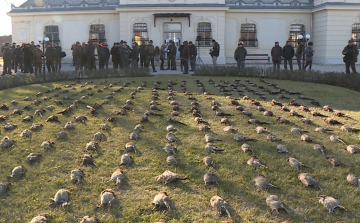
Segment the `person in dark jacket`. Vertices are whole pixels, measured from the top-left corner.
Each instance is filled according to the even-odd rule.
[[[55,71],[59,71],[61,70],[61,66],[62,52],[62,48],[60,45],[59,47],[59,43],[55,43],[55,48],[54,46],[55,52]]]
[[[82,66],[83,51],[82,46],[81,46],[79,41],[77,41],[75,45],[74,47],[73,45],[73,57],[75,61],[75,72],[77,73],[78,71],[83,69]]]
[[[33,52],[33,59],[35,70],[35,74],[39,74],[40,73],[41,75],[42,71],[42,59],[43,53],[40,49],[40,45],[36,45],[36,47],[34,51]]]
[[[279,42],[277,41],[276,41],[274,46],[271,51],[271,55],[273,63],[273,69],[275,72],[275,69],[280,70],[281,59],[282,55],[282,47],[279,46]]]
[[[219,55],[220,51],[220,46],[213,38],[212,43],[212,49],[210,49],[210,54],[212,58],[213,65],[216,66],[217,66],[217,59]]]
[[[238,46],[234,53],[234,58],[237,62],[237,67],[240,68],[240,67],[243,68],[245,67],[245,59],[247,55],[247,50],[244,48],[243,43],[244,42],[240,42],[238,45]]]
[[[107,42],[104,42],[103,45],[103,49],[105,56],[105,68],[108,69],[109,61],[110,57],[110,53]]]
[[[298,39],[297,41],[297,45],[295,53],[295,56],[297,60],[298,68],[300,71],[302,68],[302,63],[301,63],[303,51],[304,50],[304,46],[301,39]]]
[[[88,69],[87,64],[87,60],[86,51],[88,44],[87,46],[86,42],[82,42],[81,48],[82,50],[81,64],[81,68],[82,70],[86,70]],[[75,60],[74,61],[75,63]]]
[[[23,61],[22,48],[21,50],[20,45],[17,45],[13,52],[14,60],[15,73],[17,73],[18,66],[23,72]]]
[[[97,51],[99,63],[99,69],[104,69],[105,61],[106,60],[105,53],[103,49],[102,43],[101,45],[100,43],[97,47]]]
[[[139,50],[140,56],[140,66],[143,67],[146,65],[146,53],[145,49],[146,47],[146,43],[144,40],[140,46]]]
[[[13,55],[13,52],[9,45],[9,43],[6,43],[3,50],[3,60],[4,64],[3,73],[1,76],[7,74],[11,75],[11,63]]]
[[[304,69],[305,71],[307,67],[308,65],[309,67],[309,71],[311,71],[312,65],[313,56],[315,52],[313,49],[313,42],[309,42],[308,45],[309,46],[305,49],[306,63]]]
[[[286,44],[283,48],[284,67],[285,70],[287,70],[287,63],[289,63],[290,69],[291,70],[293,70],[292,58],[294,57],[295,52],[293,46],[291,45],[291,41],[288,40],[286,43]]]
[[[172,70],[176,70],[176,63],[175,59],[177,50],[177,48],[172,40],[170,40],[169,43],[167,57],[168,55],[168,66],[167,70],[171,69]]]
[[[54,73],[55,69],[54,63],[55,59],[55,53],[56,53],[54,48],[50,45],[52,44],[48,44],[45,52],[46,62],[46,64],[48,72],[52,72],[53,71]]]
[[[184,68],[182,56],[184,56],[182,54],[184,46],[183,44],[179,46],[178,51],[179,51],[180,63],[181,72],[184,72]]]
[[[132,48],[130,56],[131,62],[131,67],[134,68],[138,67],[138,62],[139,48],[138,44],[135,42],[132,43]]]
[[[123,66],[124,68],[128,68],[130,64],[130,59],[131,49],[129,45],[128,46],[126,41],[124,41],[123,44]]]
[[[30,44],[25,44],[23,50],[23,59],[24,69],[24,73],[34,73],[33,70],[33,64],[32,66],[33,58],[33,51],[30,46]]]
[[[342,53],[344,56],[343,61],[345,62],[346,72],[346,73],[350,73],[350,66],[351,68],[353,73],[357,73],[355,65],[356,61],[357,63],[357,58],[359,54],[359,52],[356,45],[355,44],[353,39],[352,39],[348,41],[348,45],[343,49]]]
[[[182,54],[181,58],[184,71],[183,74],[189,74],[189,63],[188,63],[190,59],[190,48],[188,44],[188,41],[184,41],[183,44]]]
[[[152,67],[153,72],[157,72],[155,68],[154,61],[155,53],[155,49],[153,45],[153,41],[151,40],[150,40],[148,45],[147,45],[145,49],[147,61],[146,62],[147,68],[150,64],[151,61]]]
[[[160,70],[165,70],[164,67],[165,56],[167,51],[167,44],[165,43],[164,42],[160,48],[160,62],[161,60]]]
[[[189,71],[195,71],[196,69],[196,61],[197,51],[197,47],[191,42],[193,41],[189,41],[190,53],[190,66],[191,70]]]
[[[90,42],[89,40],[89,43],[86,49],[86,53],[87,67],[90,70],[96,70],[95,57],[95,51],[96,47],[91,40]]]
[[[119,43],[117,42],[116,41],[111,49],[111,52],[113,65],[113,69],[115,70],[119,68],[120,54],[119,47]]]

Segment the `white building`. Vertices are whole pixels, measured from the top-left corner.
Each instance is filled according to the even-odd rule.
[[[212,38],[219,42],[221,49],[218,64],[234,63],[233,54],[240,40],[244,42],[249,54],[269,54],[275,41],[279,41],[282,47],[288,39],[295,41],[300,33],[311,35],[310,41],[314,42],[314,63],[325,64],[339,64],[343,62],[341,52],[349,39],[354,38],[360,46],[360,0],[30,0],[18,7],[13,7],[9,14],[12,18],[13,42],[19,43],[35,41],[40,37],[49,37],[51,42],[59,42],[70,59],[71,51],[71,45],[77,41],[86,42],[90,39],[96,39],[108,42],[110,46],[115,42],[122,40],[129,42],[153,39],[155,45],[159,46],[165,41],[170,39],[181,42],[187,40],[195,42],[197,36],[201,36],[200,49],[202,60],[206,63],[210,63],[209,51]]]

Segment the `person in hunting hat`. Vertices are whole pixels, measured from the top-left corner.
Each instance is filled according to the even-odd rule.
[[[3,60],[4,64],[3,73],[1,76],[7,74],[11,75],[11,64],[13,52],[11,48],[9,43],[6,43],[4,47],[3,54]]]
[[[119,68],[120,54],[119,47],[119,43],[117,42],[116,41],[111,49],[110,54],[112,55],[113,69],[115,70]]]
[[[51,44],[47,44],[47,47],[45,53],[46,61],[47,71],[50,72],[52,71],[53,73],[55,70],[54,62],[55,60],[55,53],[56,53],[54,48],[53,48]]]
[[[62,47],[58,44],[60,43],[55,43],[55,48],[54,46],[55,54],[55,71],[59,71],[61,70],[61,66],[62,52]]]
[[[21,45],[17,45],[15,49],[13,50],[14,62],[15,73],[17,73],[17,70],[19,66],[22,72],[23,70],[23,59],[22,50],[20,46]]]
[[[189,68],[190,52],[190,48],[188,44],[188,41],[184,41],[183,43],[182,56],[181,58],[183,67],[183,74],[188,74],[189,72]]]
[[[172,40],[170,40],[169,43],[167,57],[168,55],[168,66],[167,70],[171,69],[172,70],[176,70],[176,62],[175,60],[177,48]]]
[[[355,44],[353,39],[352,39],[348,41],[348,45],[343,48],[342,54],[344,55],[343,60],[344,63],[345,61],[346,73],[350,73],[350,66],[351,68],[353,73],[357,73],[355,65],[356,61],[357,63],[357,58],[359,54],[359,52],[356,45]]]
[[[193,41],[189,41],[190,53],[190,64],[191,70],[189,71],[195,71],[196,69],[196,61],[197,51],[197,47],[191,42]]]
[[[237,67],[240,68],[240,67],[243,68],[245,67],[245,59],[247,55],[247,50],[244,48],[243,43],[244,42],[240,42],[234,53],[234,58],[237,62]]]
[[[142,42],[139,48],[140,58],[140,66],[143,67],[145,66],[146,68],[146,50],[145,52],[146,45],[146,41],[142,41]]]
[[[42,69],[41,70],[42,65],[42,57],[43,53],[40,49],[40,45],[38,44],[33,52],[33,58],[35,70],[35,74],[39,74],[40,73],[41,75]]]
[[[282,47],[279,46],[279,42],[277,41],[276,41],[274,46],[271,51],[271,55],[273,63],[273,71],[278,70],[280,70],[281,59],[283,51]]]
[[[147,68],[150,64],[151,61],[152,67],[153,72],[157,72],[155,68],[154,61],[155,53],[155,49],[153,45],[153,41],[151,40],[150,40],[148,45],[147,45],[145,49],[146,55],[146,66]]]

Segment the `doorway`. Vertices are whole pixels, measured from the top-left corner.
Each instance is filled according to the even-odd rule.
[[[164,23],[163,26],[163,38],[166,43],[170,41],[171,40],[174,42],[177,48],[181,45],[182,33],[182,28],[181,23],[172,23],[168,22],[170,23]],[[176,55],[176,59],[180,58],[179,57],[178,52]]]

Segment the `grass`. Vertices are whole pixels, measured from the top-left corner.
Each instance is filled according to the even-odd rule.
[[[344,150],[344,145],[331,143],[329,139],[330,134],[321,134],[314,131],[315,127],[303,124],[296,118],[270,105],[270,100],[275,96],[266,94],[268,100],[260,103],[267,109],[273,111],[276,117],[280,116],[289,119],[294,125],[277,125],[275,117],[266,117],[247,101],[242,100],[238,101],[258,119],[271,123],[267,127],[271,133],[281,138],[293,156],[313,168],[300,170],[291,168],[286,161],[289,155],[279,154],[275,150],[277,143],[268,142],[265,134],[256,134],[255,129],[256,125],[247,125],[248,118],[239,114],[226,98],[207,82],[209,78],[178,75],[163,75],[147,78],[141,77],[109,79],[95,81],[84,87],[74,82],[75,91],[64,87],[73,81],[27,86],[0,91],[0,101],[9,104],[11,109],[0,113],[9,117],[7,121],[19,125],[14,131],[1,131],[1,137],[8,136],[18,142],[13,148],[2,150],[0,154],[0,181],[7,181],[12,169],[21,164],[25,165],[25,176],[19,179],[10,179],[13,184],[9,191],[0,196],[0,222],[29,222],[34,216],[45,212],[50,214],[50,222],[79,222],[84,215],[97,215],[102,222],[154,222],[162,219],[168,222],[219,222],[227,220],[234,222],[280,222],[284,220],[291,222],[333,222],[337,221],[356,222],[360,219],[360,215],[357,211],[360,207],[358,200],[359,190],[346,182],[346,174],[351,173],[360,174],[357,167],[360,163],[359,155],[351,155]],[[100,203],[100,191],[109,188],[115,189],[114,183],[109,182],[110,176],[119,166],[121,154],[130,134],[144,112],[149,109],[151,98],[151,89],[155,80],[161,81],[160,87],[165,89],[168,78],[180,84],[173,86],[176,93],[175,98],[180,104],[180,116],[176,118],[188,126],[175,125],[180,129],[176,132],[179,166],[172,167],[165,163],[167,155],[162,149],[167,142],[165,138],[167,121],[170,116],[171,107],[167,100],[167,91],[159,90],[162,117],[150,116],[150,122],[143,124],[145,129],[136,143],[139,153],[131,154],[134,158],[134,164],[128,167],[122,167],[126,176],[125,181],[120,190],[116,190],[116,201],[109,210],[105,208],[96,209],[96,205]],[[360,128],[360,105],[358,101],[360,93],[337,87],[315,84],[276,80],[267,80],[288,90],[302,92],[305,96],[314,98],[324,105],[328,104],[335,109],[339,109],[348,116],[343,118],[333,117],[350,126]],[[74,100],[63,100],[65,107],[57,106],[54,112],[47,111],[43,117],[34,116],[34,123],[43,123],[44,127],[40,132],[33,132],[32,138],[24,139],[19,136],[22,131],[30,128],[31,123],[20,122],[27,115],[33,115],[35,109],[55,104],[54,99],[61,99],[66,95],[78,100],[84,93],[80,93],[82,89],[95,94],[84,101],[88,106],[100,102],[110,93],[128,81],[132,84],[120,92],[94,116],[90,116],[85,105],[80,105],[71,116],[60,116],[61,124],[44,122],[47,117],[60,111]],[[249,142],[258,157],[268,166],[269,170],[262,168],[253,169],[245,164],[251,155],[241,152],[241,143],[233,142],[233,134],[223,132],[223,127],[211,109],[211,100],[207,100],[194,83],[196,78],[205,84],[206,88],[220,104],[220,108],[234,116],[229,117],[232,125],[239,129],[238,134],[258,139],[258,142]],[[200,132],[189,111],[191,101],[181,92],[180,81],[187,80],[186,88],[197,98],[204,119],[210,122],[212,134],[224,141],[215,144],[226,149],[224,153],[208,154],[205,150],[204,133]],[[85,146],[100,129],[101,124],[106,123],[106,119],[115,114],[143,80],[148,80],[146,89],[136,95],[133,108],[126,116],[117,116],[118,121],[106,135],[108,140],[99,143],[101,148],[96,152],[85,151]],[[300,142],[300,135],[289,132],[296,125],[309,132],[310,136],[327,147],[329,155],[333,154],[341,160],[353,166],[331,168],[324,156],[313,150],[313,143]],[[11,115],[12,109],[24,107],[32,102],[22,101],[27,95],[36,100],[35,94],[57,86],[63,87],[55,92],[61,95],[48,101],[42,101],[41,106],[35,106],[21,116]],[[233,207],[233,217],[217,216],[209,204],[210,198],[215,195],[220,195]],[[152,211],[151,201],[158,192],[163,190],[167,191],[172,201],[172,211]],[[352,212],[336,211],[331,215],[316,199],[322,194],[334,197]],[[282,212],[283,216],[272,214],[264,201],[269,194],[276,194],[282,199],[291,213]],[[89,119],[87,123],[75,123],[75,130],[67,131],[68,139],[63,141],[55,140],[55,136],[67,121],[73,121],[76,115],[86,115]],[[71,191],[72,197],[71,204],[64,207],[49,207],[50,200],[61,187]],[[167,169],[177,173],[181,176],[188,176],[190,180],[164,185],[156,182],[156,177]],[[319,191],[304,187],[297,178],[297,174],[308,171],[325,190]],[[253,178],[259,174],[263,174],[281,189],[258,190],[254,185]],[[359,135],[354,133],[343,133],[338,126],[329,126],[335,134],[339,135],[349,144],[360,145]],[[203,176],[207,171],[213,171],[219,176],[219,186],[204,187]],[[70,170],[81,167],[85,174],[85,180],[79,185],[74,185],[70,179]],[[80,156],[85,153],[93,154],[97,167],[81,166]],[[44,155],[40,162],[31,165],[26,162],[26,156],[31,152],[40,152]],[[55,141],[55,149],[41,152],[40,143],[46,140]],[[208,155],[212,156],[216,163],[214,168],[207,169],[201,160]],[[326,126],[321,117],[313,117],[295,108],[300,114],[310,118],[316,125]],[[116,85],[100,94],[96,91],[111,83]],[[211,77],[215,82],[221,84],[220,80],[233,80],[229,77]],[[243,77],[240,82],[250,88],[260,92],[259,88],[249,86]],[[256,84],[263,85],[258,79],[246,78]],[[12,99],[19,101],[19,105],[15,106],[10,105]],[[296,100],[310,107],[309,101]],[[318,108],[313,108],[332,117],[332,115]],[[252,99],[259,97],[245,91]],[[42,96],[53,96],[52,92]],[[70,93],[62,93],[66,88]],[[284,103],[291,100],[279,100]],[[90,86],[93,90],[86,90]],[[76,92],[77,96],[70,96]]]

